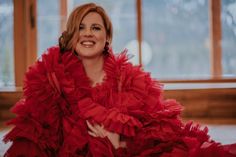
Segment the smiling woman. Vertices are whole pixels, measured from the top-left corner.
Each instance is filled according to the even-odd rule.
[[[80,57],[85,58],[89,57],[90,58],[95,56],[99,56],[103,58],[103,56],[102,51],[103,53],[105,43],[109,41],[107,38],[106,32],[102,17],[97,13],[91,12],[83,18],[79,27],[79,39],[76,46],[75,50],[78,54]]]
[[[89,3],[77,7],[71,14],[68,20],[66,30],[59,39],[59,46],[54,46],[50,48],[42,55],[42,59],[37,61],[33,66],[31,66],[25,76],[24,97],[16,104],[12,110],[18,116],[8,123],[15,126],[4,138],[5,142],[12,141],[12,144],[5,154],[5,157],[16,157],[20,156],[29,157],[109,157],[120,156],[131,157],[136,156],[140,157],[155,156],[167,157],[170,156],[189,157],[187,156],[196,157],[200,156],[207,157],[236,157],[236,145],[222,145],[211,140],[207,132],[207,128],[201,129],[199,125],[196,125],[191,122],[184,124],[179,118],[182,108],[175,100],[164,100],[162,95],[163,87],[158,81],[151,78],[150,74],[143,71],[141,66],[134,66],[128,61],[127,50],[115,56],[110,45],[112,38],[112,25],[107,15],[102,7],[93,3]]]

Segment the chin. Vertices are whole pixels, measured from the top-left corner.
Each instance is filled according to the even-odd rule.
[[[92,53],[88,54],[90,53],[82,53],[78,55],[81,56],[83,58],[95,58],[101,56],[103,56],[103,53],[96,53],[90,54]]]

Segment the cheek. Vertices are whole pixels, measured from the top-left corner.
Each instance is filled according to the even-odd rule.
[[[101,37],[97,38],[98,40],[98,45],[97,45],[99,49],[102,49],[103,50],[105,46],[106,40],[107,39],[103,36],[99,36]]]
[[[100,41],[105,43],[106,41],[106,33],[102,32],[104,33],[101,33],[97,34],[97,39]]]
[[[104,44],[105,46],[106,38],[103,37],[99,39],[100,44]]]
[[[79,41],[78,41],[75,47],[75,51],[78,53],[82,47],[81,46],[79,43]]]

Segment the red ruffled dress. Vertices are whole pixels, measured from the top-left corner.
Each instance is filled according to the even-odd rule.
[[[116,56],[111,52],[109,56],[105,58],[104,69],[106,76],[103,82],[95,87],[90,87],[90,82],[79,59],[73,53],[69,52],[61,53],[58,47],[51,47],[46,53],[42,55],[42,59],[37,61],[34,65],[30,67],[25,77],[24,88],[24,97],[12,108],[12,112],[18,116],[7,124],[14,125],[14,127],[4,138],[5,142],[12,141],[12,144],[5,154],[5,157],[110,157],[120,156],[127,157],[232,157],[236,157],[236,144],[228,145],[222,145],[210,139],[206,128],[200,130],[200,126],[191,123],[183,124],[179,118],[181,107],[175,100],[163,100],[162,95],[162,85],[151,78],[149,74],[142,71],[140,67],[131,65],[126,56],[126,51]],[[127,142],[127,148],[114,149],[108,138],[96,138],[89,135],[87,126],[85,120],[102,124],[107,130],[121,134],[121,140]]]

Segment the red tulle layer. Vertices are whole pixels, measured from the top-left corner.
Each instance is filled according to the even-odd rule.
[[[210,139],[207,128],[201,129],[199,125],[191,123],[183,124],[179,118],[182,107],[174,100],[164,100],[162,97],[162,86],[158,81],[151,79],[150,74],[143,72],[139,66],[133,66],[128,60],[126,51],[116,56],[111,52],[109,56],[105,58],[104,69],[106,76],[103,82],[95,87],[90,87],[90,81],[85,72],[81,61],[71,52],[60,53],[58,47],[51,47],[34,65],[30,67],[25,77],[24,96],[11,110],[18,116],[7,124],[16,125],[4,138],[4,142],[13,141],[12,145],[6,153],[6,157],[20,156],[29,157],[93,157],[111,157],[115,156],[132,157],[146,157],[150,156],[171,157],[173,156],[178,157],[236,157],[236,144],[228,145],[222,145]],[[85,120],[104,125],[107,130],[121,134],[121,139],[127,143],[127,148],[114,149],[108,138],[96,138],[89,136],[87,126]]]

